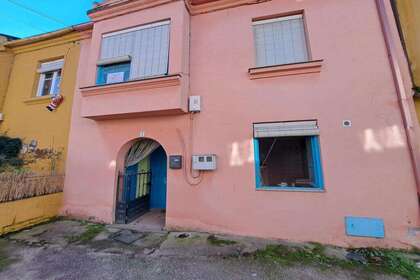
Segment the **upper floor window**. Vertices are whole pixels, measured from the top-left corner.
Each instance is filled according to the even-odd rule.
[[[256,66],[260,67],[294,63],[305,62],[309,60],[309,56],[303,17],[300,13],[299,15],[295,15],[256,21],[253,22],[253,28],[256,53]]]
[[[37,92],[36,96],[41,96],[56,95],[60,93],[60,89],[62,70],[64,63],[64,59],[47,62],[41,64],[38,70],[38,74],[40,72],[38,85]]]
[[[135,79],[140,79],[148,77],[164,75],[168,73],[169,47],[169,31],[170,21],[167,20],[136,27],[103,35],[101,48],[100,59],[97,64],[98,68],[97,84],[106,84],[120,82]]]

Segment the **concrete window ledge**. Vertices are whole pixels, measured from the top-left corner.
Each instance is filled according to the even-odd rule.
[[[181,80],[182,76],[179,74],[173,74],[173,75],[154,77],[145,79],[137,80],[133,80],[119,83],[100,85],[80,88],[81,93],[84,97],[93,95],[108,94],[123,92],[135,91],[154,88],[160,88],[180,85]]]
[[[289,64],[277,65],[261,67],[251,68],[248,70],[249,78],[252,79],[258,79],[275,77],[282,76],[296,75],[301,74],[316,73],[320,73],[323,62],[323,60],[315,60],[306,62]]]

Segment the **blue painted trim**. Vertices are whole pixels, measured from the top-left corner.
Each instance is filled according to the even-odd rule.
[[[261,187],[261,181],[260,164],[259,145],[258,139],[254,138],[253,140],[254,146],[254,166],[255,170],[256,186],[257,189]]]
[[[312,156],[314,173],[314,187],[310,188],[305,186],[299,187],[267,186],[261,184],[262,181],[260,168],[260,164],[259,143],[258,138],[253,138],[254,150],[254,163],[256,186],[256,190],[276,190],[280,191],[315,192],[325,192],[324,185],[324,181],[322,168],[321,161],[319,140],[319,136],[310,136],[310,144],[312,152]]]
[[[108,65],[100,66],[98,68],[96,83],[98,85],[102,85],[106,84],[106,78],[107,74],[111,73],[124,72],[124,81],[128,81],[129,80],[130,72],[130,65],[132,65],[128,62],[126,63],[121,63]]]
[[[345,218],[345,222],[346,234],[350,236],[362,237],[379,238],[385,238],[384,220],[379,218],[361,217],[357,217],[347,216]]]
[[[324,187],[324,180],[323,176],[321,159],[320,154],[320,150],[319,137],[317,136],[313,136],[310,138],[311,144],[312,156],[314,172],[314,179],[315,187],[323,189]]]

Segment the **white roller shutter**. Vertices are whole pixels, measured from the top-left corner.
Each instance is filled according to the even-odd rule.
[[[58,70],[63,68],[64,64],[64,59],[60,59],[60,60],[53,61],[44,63],[43,62],[38,70],[38,73],[43,73]]]
[[[103,66],[113,64],[128,62],[132,59],[131,58],[129,55],[124,55],[126,56],[123,56],[111,58],[102,59],[97,62],[97,66]]]
[[[169,48],[170,24],[170,20],[158,22],[111,33],[103,35],[101,49],[101,55],[97,65],[103,65],[108,64],[114,60],[118,61],[122,58],[130,57],[130,60],[125,60],[131,62],[130,71],[130,79],[139,79],[147,77],[156,76],[167,74],[168,70]]]
[[[273,19],[257,21],[253,22],[253,28],[256,53],[256,67],[294,63],[308,61],[309,57],[308,52],[304,24],[302,15],[295,15],[293,16],[284,17]]]
[[[299,136],[310,136],[319,135],[319,128],[316,121],[296,121],[294,122],[284,122],[268,123],[264,123],[254,124],[254,138],[276,137]]]

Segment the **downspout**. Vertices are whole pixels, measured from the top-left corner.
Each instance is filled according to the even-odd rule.
[[[408,95],[405,89],[401,71],[397,57],[397,51],[393,42],[392,36],[385,5],[384,0],[376,0],[376,5],[386,46],[395,86],[397,92],[400,110],[402,117],[405,132],[413,170],[417,188],[417,194],[420,199],[420,175],[419,164],[416,157],[416,141],[413,129],[414,128],[409,106],[408,101]]]

